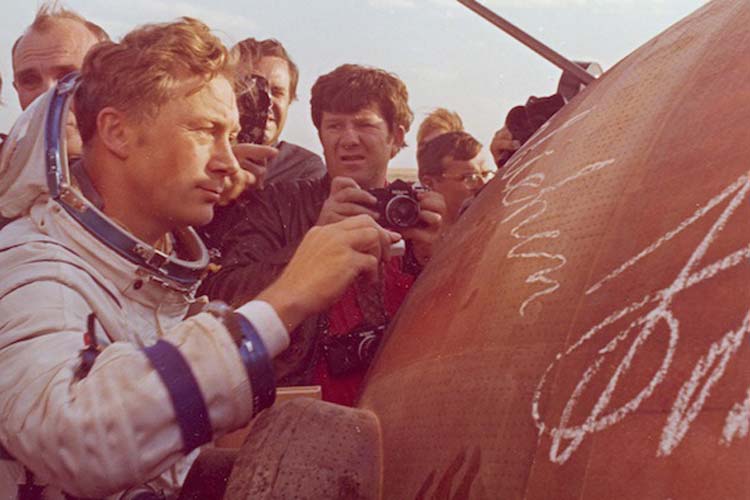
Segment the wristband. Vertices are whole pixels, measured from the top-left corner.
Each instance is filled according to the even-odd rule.
[[[212,301],[203,309],[221,320],[234,340],[247,373],[251,388],[253,403],[252,418],[262,410],[273,405],[276,393],[275,378],[271,359],[265,346],[256,330],[250,321],[241,314],[237,313],[230,307],[222,302]]]

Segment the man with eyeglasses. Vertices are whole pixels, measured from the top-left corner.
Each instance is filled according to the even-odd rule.
[[[417,155],[418,167],[418,175],[421,183],[428,188],[439,193],[444,197],[447,210],[444,220],[444,228],[452,225],[458,218],[461,212],[462,205],[476,194],[492,176],[494,172],[486,168],[482,150],[482,145],[468,133],[461,131],[443,133],[420,145]]]

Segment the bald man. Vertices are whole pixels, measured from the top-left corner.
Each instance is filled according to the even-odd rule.
[[[21,108],[26,109],[34,99],[56,84],[57,80],[72,71],[80,69],[83,59],[90,47],[109,38],[103,29],[72,11],[61,8],[54,4],[46,3],[40,7],[33,22],[15,43],[12,52],[13,76],[13,85],[16,90]]]

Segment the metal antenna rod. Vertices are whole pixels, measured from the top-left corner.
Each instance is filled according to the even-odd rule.
[[[503,18],[498,15],[475,0],[457,0],[462,4],[490,22],[564,71],[566,71],[579,80],[582,84],[587,85],[595,80],[595,77],[588,73],[581,67],[563,56]]]

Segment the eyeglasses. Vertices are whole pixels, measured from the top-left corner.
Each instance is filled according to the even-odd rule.
[[[479,173],[476,172],[468,173],[458,176],[449,176],[441,173],[441,177],[452,180],[460,180],[467,188],[472,189],[482,185],[492,179],[495,175],[495,171],[490,170],[486,170]]]

